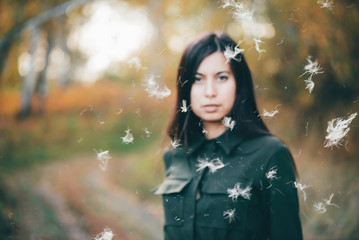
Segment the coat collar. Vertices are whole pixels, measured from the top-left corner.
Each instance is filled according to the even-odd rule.
[[[206,139],[203,134],[198,134],[192,137],[189,142],[189,148],[187,152],[190,157],[195,152],[202,146],[209,143],[213,142],[222,148],[223,150],[227,155],[236,147],[242,142],[245,140],[243,136],[237,133],[232,132],[231,130],[227,129],[223,134],[218,137],[214,139]]]

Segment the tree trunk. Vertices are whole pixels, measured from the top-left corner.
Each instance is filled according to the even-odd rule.
[[[161,76],[164,72],[165,60],[163,57],[158,57],[160,53],[164,50],[162,46],[166,46],[164,39],[163,32],[163,26],[164,18],[162,13],[164,12],[163,7],[164,7],[163,0],[153,0],[148,3],[150,18],[154,24],[155,27],[157,28],[155,32],[156,32],[157,36],[155,36],[156,38],[153,42],[151,48],[151,53],[149,53],[153,56],[156,56],[156,61],[152,61],[150,66],[149,67],[150,71],[156,75],[161,73]]]
[[[48,44],[45,58],[45,62],[44,67],[40,74],[37,84],[37,92],[39,100],[39,112],[41,115],[44,111],[46,98],[47,86],[47,72],[50,61],[50,54],[53,48],[54,44],[54,38],[53,33],[50,29],[48,32],[47,39]]]
[[[62,87],[65,87],[69,85],[73,77],[73,74],[75,70],[75,65],[71,63],[72,59],[71,55],[71,51],[68,46],[67,43],[68,31],[67,27],[65,23],[66,19],[62,17],[58,19],[58,24],[56,35],[57,44],[56,45],[60,47],[64,54],[69,57],[70,62],[69,66],[63,66],[62,70],[57,79],[59,83]]]
[[[36,71],[36,52],[38,45],[40,30],[38,26],[33,29],[33,30],[30,37],[30,50],[29,48],[30,58],[29,69],[24,79],[23,85],[22,87],[20,109],[17,115],[17,119],[22,119],[27,117],[30,115],[31,111],[31,101],[32,97],[35,87],[37,74]]]

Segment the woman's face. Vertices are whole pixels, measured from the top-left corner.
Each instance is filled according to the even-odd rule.
[[[204,122],[217,122],[222,120],[231,110],[234,104],[236,96],[236,82],[229,63],[226,63],[226,59],[222,52],[216,52],[203,59],[203,60],[199,66],[195,75],[195,81],[192,86],[190,95],[191,101],[191,110]]]

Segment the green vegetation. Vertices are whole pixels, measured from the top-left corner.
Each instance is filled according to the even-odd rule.
[[[94,149],[110,150],[110,152],[126,152],[143,149],[154,140],[158,141],[160,130],[155,128],[151,128],[152,133],[151,138],[147,138],[143,130],[145,127],[143,122],[141,123],[136,116],[125,116],[116,122],[112,122],[111,116],[104,117],[105,124],[101,125],[97,121],[96,117],[90,118],[88,124],[83,126],[81,116],[75,116],[60,114],[36,119],[37,124],[30,128],[23,128],[19,123],[17,127],[11,126],[4,130],[3,136],[6,140],[1,147],[2,153],[1,159],[2,171],[9,171],[24,168],[58,158],[65,158],[72,155],[91,152],[96,156]],[[124,144],[121,137],[125,136],[125,130],[130,127],[135,137],[135,144]]]
[[[0,142],[0,148],[1,156],[0,161],[2,167],[0,171],[5,173],[11,171],[41,164],[60,158],[65,159],[70,156],[82,154],[92,154],[96,156],[95,150],[109,150],[110,154],[143,151],[154,143],[159,143],[163,137],[163,124],[157,119],[166,118],[164,112],[153,110],[161,103],[154,101],[151,107],[147,102],[135,102],[136,108],[121,112],[117,109],[112,107],[108,107],[108,102],[98,103],[94,106],[84,105],[84,108],[73,109],[71,104],[65,107],[69,109],[68,113],[50,106],[50,111],[43,115],[33,115],[28,119],[19,122],[9,117],[1,119],[2,133],[4,141]],[[101,95],[106,95],[106,90],[113,89],[115,85],[111,84],[106,89],[106,87],[101,90],[95,88],[85,94],[79,95],[78,97],[92,102],[92,96],[102,91]],[[125,135],[125,131],[129,128],[135,139],[133,143],[125,144],[122,139]],[[126,91],[122,89],[121,85],[117,85],[118,91]],[[150,134],[146,134],[145,129],[149,130]],[[148,101],[147,96],[142,101]],[[57,101],[51,99],[48,101]],[[146,109],[141,108],[143,105]]]

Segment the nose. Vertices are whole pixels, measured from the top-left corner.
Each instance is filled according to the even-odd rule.
[[[214,81],[212,79],[208,79],[208,81],[206,81],[205,90],[205,96],[209,98],[212,98],[216,96],[216,87]]]

